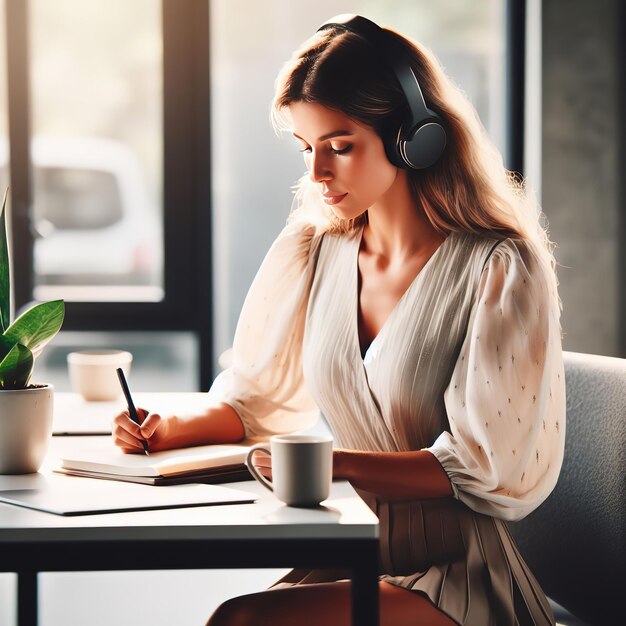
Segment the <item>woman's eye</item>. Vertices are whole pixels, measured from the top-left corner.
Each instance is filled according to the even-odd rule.
[[[347,154],[353,147],[352,143],[342,148],[336,148],[331,145],[330,150],[333,154],[340,155]],[[312,148],[309,146],[302,146],[299,151],[302,153],[309,154],[312,152]]]
[[[340,155],[347,154],[352,148],[353,146],[354,145],[350,144],[343,148],[335,148],[331,146],[331,149],[334,154]]]

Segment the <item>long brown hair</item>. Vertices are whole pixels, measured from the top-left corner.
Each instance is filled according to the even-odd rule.
[[[504,167],[502,157],[485,130],[473,106],[464,93],[447,77],[433,53],[421,44],[411,41],[391,29],[384,29],[406,52],[409,63],[418,79],[427,105],[442,117],[447,132],[447,145],[441,158],[432,166],[424,170],[410,170],[408,177],[414,199],[434,228],[444,235],[454,231],[471,233],[504,239],[509,237],[528,241],[540,257],[556,294],[556,279],[553,246],[548,237],[546,221],[531,190]],[[274,128],[282,130],[289,126],[288,107],[295,102],[314,102],[338,110],[358,122],[372,127],[380,134],[397,129],[409,111],[406,99],[396,78],[372,45],[353,32],[329,28],[318,32],[298,49],[278,74],[272,110]],[[347,223],[332,217],[318,201],[315,205],[327,216],[328,229],[338,231],[350,230],[364,220],[366,216]],[[316,194],[306,175],[298,185],[296,198],[300,205],[295,214],[305,210],[310,203],[302,199]]]

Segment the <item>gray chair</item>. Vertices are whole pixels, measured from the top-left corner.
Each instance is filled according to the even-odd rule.
[[[510,524],[510,528],[527,563],[552,601],[558,623],[566,626],[626,624],[626,359],[564,352],[567,403],[565,459],[557,486],[547,500],[524,520]]]

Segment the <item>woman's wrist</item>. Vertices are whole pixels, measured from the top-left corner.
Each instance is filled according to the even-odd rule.
[[[169,415],[162,418],[162,426],[163,430],[162,437],[164,441],[170,447],[183,447],[176,444],[181,437],[181,423],[182,421],[178,415]]]
[[[387,498],[414,499],[424,499],[453,496],[453,490],[448,475],[434,455],[426,450],[394,452],[362,451],[336,448],[333,452],[333,479],[346,479],[355,487]]]
[[[349,462],[349,451],[342,449],[335,449],[333,452],[333,479],[349,479],[349,472],[348,468]]]

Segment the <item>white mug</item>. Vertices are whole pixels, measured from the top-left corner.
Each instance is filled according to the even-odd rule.
[[[249,451],[245,463],[253,477],[276,495],[278,499],[290,506],[303,507],[315,507],[328,498],[332,479],[333,453],[333,438],[328,436],[304,435],[275,435],[270,438],[270,450],[266,444],[258,444]],[[272,482],[268,480],[257,471],[252,462],[253,453],[260,450],[272,456]]]
[[[133,355],[128,351],[109,349],[71,352],[67,356],[69,375],[73,389],[80,394],[88,401],[97,401],[116,400],[123,392],[116,372],[116,368],[122,368],[126,376],[128,376]]]

